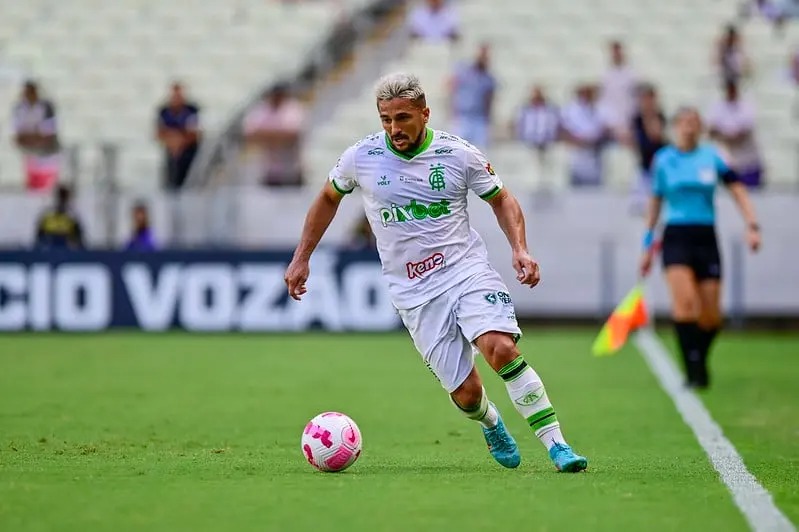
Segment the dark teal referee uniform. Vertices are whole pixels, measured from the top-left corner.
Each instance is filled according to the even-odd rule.
[[[738,181],[738,177],[723,161],[715,148],[709,145],[700,145],[692,151],[684,152],[673,146],[667,146],[658,151],[653,162],[653,194],[662,200],[665,210],[663,215],[665,228],[662,239],[662,259],[664,268],[673,265],[685,265],[692,269],[698,281],[721,278],[721,261],[715,231],[715,215],[714,196],[718,184],[728,184]]]

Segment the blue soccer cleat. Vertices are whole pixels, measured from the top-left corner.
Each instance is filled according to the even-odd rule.
[[[575,454],[569,445],[560,443],[555,443],[549,451],[549,455],[558,471],[575,473],[586,469],[589,461],[584,457]]]
[[[490,429],[482,428],[489,451],[496,461],[503,466],[507,468],[515,468],[519,466],[521,458],[517,445],[514,439],[507,430],[500,415],[496,426]]]

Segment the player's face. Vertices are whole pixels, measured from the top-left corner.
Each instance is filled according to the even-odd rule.
[[[408,151],[418,146],[422,139],[430,113],[429,108],[421,106],[411,100],[400,98],[395,98],[391,100],[383,100],[378,102],[378,110],[382,125],[394,148],[399,151]]]

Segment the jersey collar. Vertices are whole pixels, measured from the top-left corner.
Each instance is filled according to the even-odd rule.
[[[432,143],[434,135],[434,131],[430,127],[426,128],[425,139],[415,150],[407,152],[401,152],[396,150],[391,143],[387,133],[385,136],[385,142],[388,149],[397,156],[405,160],[410,160],[427,150]]]

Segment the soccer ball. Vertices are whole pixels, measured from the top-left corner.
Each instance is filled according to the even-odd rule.
[[[355,462],[361,453],[362,441],[360,430],[352,419],[344,414],[336,412],[325,412],[315,416],[306,426],[301,437],[301,448],[307,461],[316,469],[326,472],[337,472],[345,470]]]

